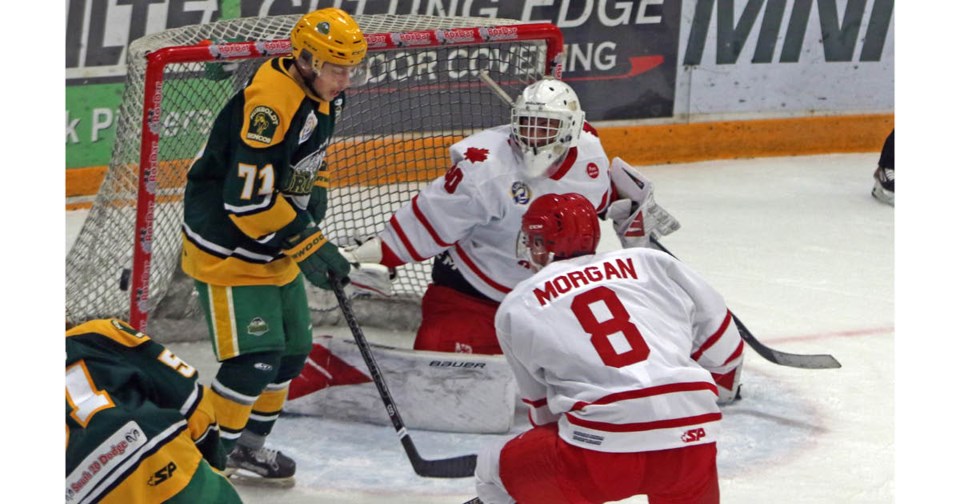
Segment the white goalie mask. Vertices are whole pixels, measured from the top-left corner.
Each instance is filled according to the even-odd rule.
[[[577,145],[584,124],[585,116],[575,92],[570,86],[554,78],[545,78],[526,87],[513,105],[511,116],[512,137],[524,160],[524,172],[527,177],[534,178],[542,176],[553,164],[562,159],[569,149]]]

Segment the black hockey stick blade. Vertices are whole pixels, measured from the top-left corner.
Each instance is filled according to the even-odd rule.
[[[472,454],[437,460],[428,460],[421,458],[407,432],[400,433],[402,444],[407,453],[415,473],[423,477],[442,478],[459,478],[470,477],[474,475],[477,462],[477,454]]]
[[[330,272],[330,282],[341,310],[383,402],[389,417],[397,433],[414,470],[419,476],[437,478],[461,478],[473,476],[475,471],[477,456],[473,454],[437,460],[428,460],[421,457],[407,431],[396,405],[390,393],[385,380],[353,311],[340,279]]]
[[[826,369],[841,368],[840,362],[830,354],[794,354],[780,351],[766,346],[757,340],[752,334],[735,315],[731,313],[732,317],[740,333],[741,337],[755,352],[768,361],[781,365],[798,368],[811,369]]]
[[[776,364],[791,367],[807,369],[827,369],[840,368],[841,364],[830,354],[795,354],[783,352],[769,347],[760,342],[739,319],[731,310],[732,318],[743,340],[758,354],[765,359]],[[651,236],[650,240],[658,249],[679,260],[676,256],[662,245],[655,237]]]

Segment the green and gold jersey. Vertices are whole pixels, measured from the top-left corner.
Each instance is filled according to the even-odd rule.
[[[119,320],[95,320],[76,327],[66,332],[66,503],[102,502],[161,502],[177,494],[188,484],[204,458],[214,467],[223,469],[225,458],[213,412],[212,394],[197,381],[198,372],[159,344]]]
[[[293,280],[299,271],[294,262],[282,254],[280,248],[283,239],[302,231],[312,220],[307,205],[337,119],[344,104],[344,93],[327,103],[308,93],[293,79],[292,58],[274,58],[262,64],[249,83],[230,100],[217,116],[207,142],[189,171],[184,198],[183,248],[182,268],[192,278],[215,285],[283,285]]]

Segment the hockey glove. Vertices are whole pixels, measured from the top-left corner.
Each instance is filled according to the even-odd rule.
[[[668,212],[654,201],[653,184],[636,169],[617,157],[611,163],[611,177],[619,196],[624,197],[611,203],[606,216],[611,219],[622,246],[626,248],[633,247],[650,247],[650,236],[658,238],[669,234],[680,228],[679,222]]]
[[[284,245],[284,253],[295,261],[304,275],[310,283],[322,289],[331,289],[327,272],[332,271],[346,283],[349,279],[350,265],[340,253],[335,245],[329,242],[315,225],[311,225],[301,232],[285,240]]]
[[[379,263],[382,258],[381,241],[376,235],[364,238],[354,238],[355,245],[340,249],[340,253],[344,256],[351,265],[350,277],[352,281],[346,290],[351,297],[374,295],[383,296],[393,296],[393,282],[396,278],[396,269],[384,266]]]
[[[721,406],[729,404],[741,399],[740,389],[741,390],[740,378],[742,367],[742,363],[733,369],[723,374],[719,374],[710,372],[717,386],[718,394],[717,404]]]
[[[311,195],[307,205],[307,209],[316,223],[321,223],[325,215],[327,208],[327,188],[329,181],[326,162],[324,161],[317,173],[315,181],[311,191]]]

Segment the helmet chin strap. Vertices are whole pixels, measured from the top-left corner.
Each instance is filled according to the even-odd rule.
[[[526,261],[534,272],[538,272],[554,260],[554,252],[548,252],[545,264],[538,263],[534,258],[534,254],[528,245],[523,245],[523,247],[519,253],[520,258]]]
[[[547,258],[544,264],[541,264],[533,260],[532,255],[530,262],[532,267],[535,272],[538,272],[553,262],[555,258],[555,254],[552,252],[547,252]]]
[[[543,173],[543,176],[549,177],[554,175],[562,164],[569,152],[569,147],[563,154],[557,157],[557,159],[546,168]]]
[[[314,83],[319,75],[317,71],[311,67],[308,74],[301,67],[301,62],[298,58],[294,63],[295,68],[303,81],[306,88],[316,97],[321,97],[320,92],[314,88]]]

